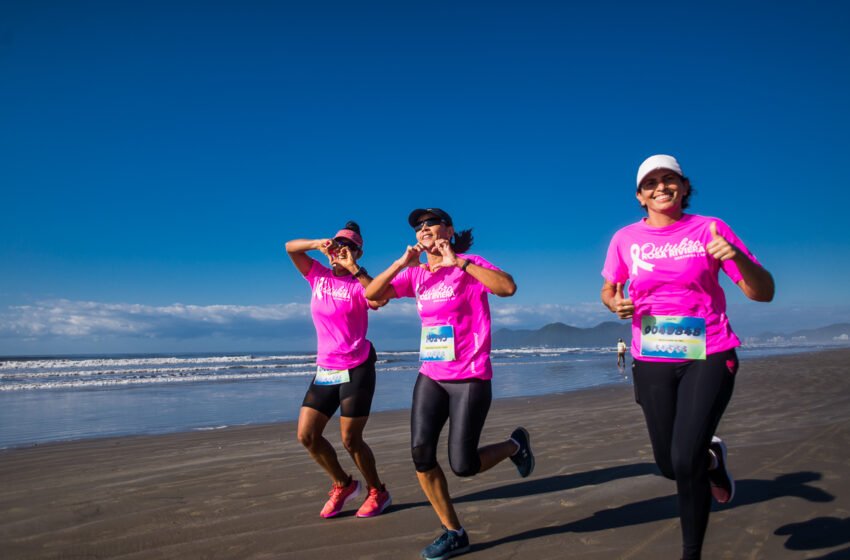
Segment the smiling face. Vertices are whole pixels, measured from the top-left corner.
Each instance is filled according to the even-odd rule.
[[[682,213],[683,198],[688,195],[690,190],[690,182],[670,169],[658,169],[647,174],[641,182],[636,194],[637,199],[650,215],[659,214],[678,218]]]
[[[450,240],[454,232],[453,227],[445,224],[440,218],[433,214],[429,213],[425,213],[420,216],[417,221],[414,229],[416,233],[416,240],[420,243],[427,249],[433,248],[434,244],[437,239],[443,239]]]

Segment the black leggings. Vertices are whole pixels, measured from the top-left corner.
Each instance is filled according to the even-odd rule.
[[[436,452],[440,433],[447,419],[451,419],[449,433],[448,451],[450,467],[457,476],[472,476],[478,473],[481,465],[478,446],[482,430],[492,399],[491,384],[489,380],[474,379],[450,382],[433,380],[420,373],[415,384],[411,412],[411,436],[412,456],[417,472],[426,472],[437,466]]]
[[[336,385],[317,385],[312,381],[301,405],[320,411],[329,418],[333,416],[337,409],[341,407],[340,416],[345,417],[362,417],[369,416],[376,383],[376,374],[375,365],[377,360],[376,351],[372,345],[368,359],[359,365],[349,370],[349,382]]]
[[[711,491],[708,476],[710,442],[733,391],[739,361],[733,349],[707,356],[706,360],[695,360],[682,363],[656,362],[633,360],[633,376],[636,399],[643,409],[656,463],[664,476],[676,481],[685,560],[699,559],[711,506]]]

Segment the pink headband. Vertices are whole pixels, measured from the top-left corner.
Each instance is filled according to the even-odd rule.
[[[350,240],[355,243],[358,247],[362,249],[363,243],[362,237],[357,233],[351,230],[346,229],[342,229],[335,234],[334,239],[339,238],[345,238]]]

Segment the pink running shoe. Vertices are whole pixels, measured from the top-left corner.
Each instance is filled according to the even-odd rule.
[[[319,514],[324,518],[331,518],[339,514],[347,501],[358,496],[360,492],[360,483],[351,476],[351,480],[347,486],[341,486],[333,485],[329,493],[330,497]]]
[[[377,516],[382,513],[392,502],[391,496],[384,485],[381,489],[370,487],[367,497],[355,516],[362,518]]]

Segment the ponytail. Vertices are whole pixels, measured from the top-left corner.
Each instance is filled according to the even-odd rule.
[[[450,244],[453,250],[456,254],[465,253],[471,248],[474,240],[472,233],[472,228],[460,231],[455,233]]]

